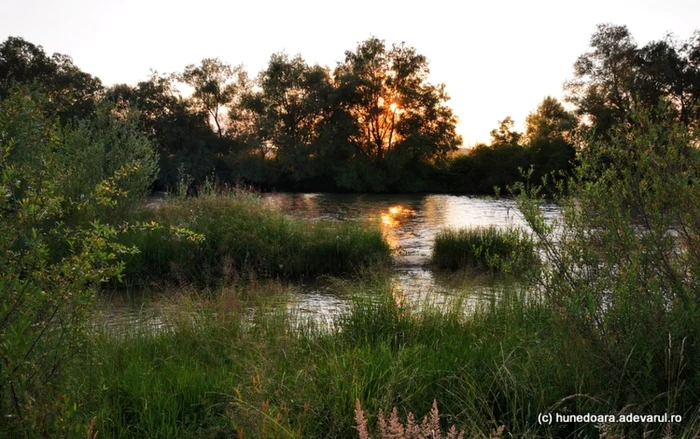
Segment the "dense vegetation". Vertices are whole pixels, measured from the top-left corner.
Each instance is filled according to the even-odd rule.
[[[118,276],[123,268],[117,261],[117,256],[137,251],[119,244],[115,239],[119,232],[133,225],[120,222],[129,217],[129,211],[144,197],[157,169],[155,154],[149,140],[137,130],[134,119],[128,114],[117,115],[107,109],[70,126],[62,126],[57,119],[48,116],[54,109],[55,101],[21,88],[0,101],[0,180],[2,197],[0,207],[0,343],[0,428],[5,436],[12,437],[21,433],[28,437],[53,435],[63,429],[69,431],[82,428],[71,419],[74,389],[66,390],[65,364],[85,347],[84,331],[94,294],[104,280]]]
[[[373,426],[379,409],[386,411],[395,406],[424,415],[435,398],[446,421],[468,431],[468,437],[484,437],[503,423],[515,437],[527,433],[557,433],[557,428],[536,427],[536,415],[583,387],[601,397],[608,384],[598,379],[590,368],[594,361],[559,342],[555,315],[546,307],[534,304],[526,306],[520,298],[490,304],[466,319],[460,301],[443,310],[426,304],[420,314],[397,302],[398,294],[388,281],[378,277],[364,282],[339,284],[335,287],[345,295],[357,295],[350,310],[338,318],[330,329],[317,322],[300,325],[281,308],[259,313],[250,321],[244,316],[246,297],[260,295],[260,291],[223,291],[210,300],[177,306],[182,314],[171,317],[172,330],[156,333],[148,331],[127,332],[122,338],[104,332],[95,343],[96,362],[89,386],[96,390],[85,403],[85,411],[97,417],[96,429],[105,437],[262,437],[358,437],[354,427],[355,401],[360,400]],[[601,404],[582,399],[565,404],[578,410],[609,410]],[[189,318],[194,311],[200,318],[194,328]]]
[[[417,191],[492,194],[495,186],[502,188],[521,180],[521,169],[535,168],[531,178],[538,182],[546,175],[570,171],[577,150],[590,136],[605,137],[612,127],[625,122],[631,109],[654,107],[661,101],[671,104],[675,118],[688,127],[700,118],[700,37],[680,41],[670,36],[639,48],[625,26],[601,25],[591,39],[592,50],[576,62],[573,80],[568,82],[566,99],[576,107],[572,113],[554,98],[546,97],[528,117],[524,134],[514,131],[512,118],[506,117],[492,133],[491,143],[460,152],[461,139],[455,132],[457,118],[449,107],[445,85],[429,83],[428,59],[406,44],[388,46],[384,41],[372,37],[346,53],[335,69],[307,63],[300,55],[272,54],[267,68],[252,78],[240,65],[234,67],[218,59],[205,59],[170,75],[157,74],[135,85],[103,86],[99,79],[79,70],[66,55],[47,55],[42,48],[14,36],[0,45],[0,97],[8,96],[13,84],[22,83],[44,91],[63,124],[92,115],[101,102],[108,101],[115,107],[138,109],[141,129],[157,147],[160,168],[155,188],[171,189],[179,179],[179,168],[194,178],[195,187],[211,176],[222,182],[251,184],[262,189],[309,191]],[[181,83],[194,90],[188,97],[179,93]]]
[[[534,246],[527,234],[518,229],[502,230],[492,226],[487,228],[453,229],[442,230],[435,238],[431,263],[438,268],[452,270],[472,268],[494,272],[527,273],[530,268],[535,268],[537,259],[534,250]]]
[[[579,60],[571,96],[588,126],[548,98],[529,119],[525,135],[513,131],[508,118],[492,133],[493,143],[462,157],[448,157],[457,142],[443,87],[428,84],[425,59],[404,45],[387,48],[376,38],[360,44],[333,73],[277,54],[253,90],[244,72],[213,59],[186,68],[179,79],[195,87],[187,100],[173,93],[174,83],[162,76],[136,86],[105,88],[62,56],[47,57],[40,48],[13,37],[0,47],[0,433],[4,437],[358,437],[355,409],[360,404],[370,429],[375,430],[380,409],[425,414],[436,399],[444,426],[454,424],[469,437],[697,437],[700,433],[700,185],[700,158],[697,107],[698,37],[682,44],[668,40],[637,48],[624,27],[602,25],[592,39],[593,51]],[[462,232],[439,237],[448,248],[435,254],[447,266],[456,263],[499,268],[514,255],[540,259],[537,270],[520,270],[527,279],[475,310],[462,296],[446,306],[410,305],[384,271],[388,248],[377,231],[366,226],[292,220],[266,207],[250,194],[201,188],[196,196],[172,197],[156,207],[142,204],[155,179],[169,187],[189,174],[203,182],[212,170],[217,178],[256,181],[241,170],[300,187],[321,178],[334,188],[389,190],[437,170],[440,183],[478,175],[477,162],[494,171],[462,186],[515,183],[511,189],[532,232],[531,237]],[[171,312],[158,328],[99,328],[95,294],[118,279],[164,283]],[[331,282],[331,287],[352,303],[331,323],[299,320],[280,299],[288,290],[276,279],[261,282],[256,276],[279,277],[353,273],[361,275]],[[671,414],[683,416],[680,423],[539,423],[538,413]],[[536,185],[511,172],[533,160],[552,160],[552,169],[567,170],[554,185]],[[556,197],[562,216],[553,223],[543,220],[543,194]],[[458,255],[463,240],[472,253]],[[573,141],[579,142],[572,167]]]
[[[310,277],[356,273],[364,268],[390,263],[390,250],[377,225],[349,222],[306,221],[292,218],[263,205],[259,197],[241,190],[217,192],[212,188],[204,188],[195,199],[168,199],[153,207],[142,208],[133,216],[141,222],[158,224],[164,227],[133,230],[120,239],[123,245],[138,247],[139,253],[125,255],[125,281],[129,284],[160,281],[214,285],[251,276],[262,277]],[[184,230],[192,232],[184,239],[175,238],[171,230]]]

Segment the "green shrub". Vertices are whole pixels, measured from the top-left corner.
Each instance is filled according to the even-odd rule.
[[[158,156],[153,145],[140,129],[138,113],[128,110],[117,111],[105,104],[101,104],[93,118],[75,121],[73,128],[63,130],[63,143],[67,146],[57,155],[61,158],[56,165],[59,172],[63,175],[62,190],[66,199],[83,201],[81,209],[73,214],[73,223],[93,221],[95,219],[113,224],[119,224],[129,219],[132,213],[145,199],[158,173]]]
[[[117,229],[98,222],[102,217],[128,211],[128,201],[146,192],[151,171],[147,140],[134,129],[134,125],[124,126],[117,116],[104,115],[112,124],[99,134],[111,138],[108,148],[114,153],[94,157],[101,165],[82,167],[82,159],[105,150],[106,145],[85,134],[85,125],[79,122],[79,128],[61,127],[52,115],[45,115],[45,98],[20,88],[0,103],[0,270],[0,437],[65,436],[72,433],[83,435],[81,419],[76,417],[76,404],[83,396],[79,387],[66,387],[66,369],[85,346],[84,332],[93,294],[101,281],[119,276],[122,267],[116,261],[117,254],[127,254],[132,250],[116,243]],[[117,129],[119,134],[111,136],[111,129]]]
[[[519,202],[523,214],[538,238],[538,246],[548,264],[536,279],[547,302],[560,313],[561,328],[568,332],[569,343],[604,358],[595,371],[619,391],[608,402],[612,412],[628,409],[650,413],[674,413],[683,415],[684,420],[695,416],[700,399],[700,327],[697,323],[700,316],[700,159],[697,131],[688,131],[661,108],[658,112],[638,111],[631,116],[631,121],[612,130],[609,139],[589,143],[581,152],[576,174],[567,184],[571,195],[560,197],[561,219],[552,224],[546,223],[539,208],[541,200],[537,188],[527,190]]]
[[[432,262],[437,268],[453,270],[471,268],[495,272],[505,272],[518,273],[524,271],[535,263],[536,259],[532,241],[524,232],[514,229],[503,230],[495,227],[488,228],[448,229],[440,231],[435,238],[432,257]]]

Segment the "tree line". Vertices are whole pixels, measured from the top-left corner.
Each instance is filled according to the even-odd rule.
[[[530,178],[539,183],[544,176],[553,177],[562,172],[569,172],[576,162],[577,151],[591,147],[601,140],[609,140],[620,128],[635,124],[635,114],[645,109],[660,120],[670,116],[692,130],[696,129],[700,114],[700,31],[696,31],[689,39],[681,40],[670,34],[640,47],[625,25],[600,24],[590,39],[590,50],[579,56],[574,65],[573,78],[564,84],[565,100],[573,110],[568,110],[554,98],[546,97],[533,112],[527,115],[525,133],[515,132],[511,118],[507,117],[492,131],[490,145],[478,144],[470,153],[454,158],[446,174],[449,181],[448,187],[468,188],[467,193],[493,193],[494,186],[505,187],[523,179],[523,172],[531,168]]]
[[[530,177],[539,180],[545,176],[569,171],[576,159],[576,151],[589,140],[609,136],[618,125],[629,123],[635,109],[666,107],[685,125],[691,128],[700,116],[700,32],[683,41],[670,35],[639,47],[626,26],[601,24],[591,38],[589,51],[579,57],[574,66],[573,79],[565,84],[565,99],[572,111],[553,97],[546,97],[527,118],[525,133],[515,132],[512,118],[506,116],[491,133],[491,144],[480,144],[465,153],[458,151],[463,139],[456,133],[457,117],[449,106],[445,85],[430,83],[428,59],[404,43],[390,45],[374,36],[360,43],[334,68],[309,64],[299,55],[273,54],[264,70],[252,78],[242,66],[233,66],[213,57],[185,67],[181,73],[155,74],[135,85],[121,84],[105,87],[99,79],[79,69],[66,54],[47,55],[41,47],[14,36],[0,45],[0,99],[6,99],[19,84],[28,85],[44,94],[45,111],[67,126],[106,112],[123,115],[136,109],[140,128],[157,148],[159,171],[155,189],[170,189],[185,173],[196,183],[212,177],[222,182],[251,184],[262,189],[313,191],[430,191],[492,194],[495,186],[505,187],[523,179],[523,170],[532,169]],[[192,94],[181,94],[182,84],[188,86]]]

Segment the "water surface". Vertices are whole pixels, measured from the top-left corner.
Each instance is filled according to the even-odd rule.
[[[443,228],[480,227],[494,226],[502,228],[517,227],[528,228],[517,208],[514,200],[467,196],[443,195],[349,194],[305,194],[273,193],[262,195],[264,202],[290,215],[310,220],[359,221],[369,224],[378,224],[392,249],[395,262],[392,281],[402,298],[413,303],[420,303],[425,300],[440,303],[455,295],[463,296],[468,293],[467,305],[474,306],[483,300],[490,300],[508,286],[494,279],[464,276],[447,276],[432,272],[428,266],[435,235]],[[288,306],[293,312],[319,320],[330,321],[336,313],[347,306],[347,300],[338,296],[331,286],[323,282],[307,281],[293,283]],[[103,307],[107,324],[130,325],[140,323],[158,328],[162,328],[167,307],[161,305],[148,294],[136,294],[137,299],[127,300],[123,298],[111,300]],[[556,205],[544,205],[543,214],[550,220],[557,216]]]

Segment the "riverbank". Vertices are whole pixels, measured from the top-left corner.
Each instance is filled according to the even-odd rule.
[[[610,364],[561,325],[558,313],[527,290],[514,288],[496,300],[485,302],[465,314],[465,297],[456,297],[447,305],[407,303],[385,275],[367,275],[364,280],[336,280],[335,287],[350,299],[350,308],[338,314],[330,326],[317,320],[300,320],[278,299],[286,290],[275,282],[225,288],[204,294],[183,290],[171,298],[167,329],[95,333],[84,362],[76,363],[74,389],[88,390],[77,408],[76,417],[87,424],[94,416],[94,429],[103,437],[212,437],[295,438],[317,437],[358,438],[353,411],[358,400],[373,427],[379,411],[397,407],[402,418],[410,411],[421,417],[428,414],[433,400],[438,401],[442,426],[454,425],[471,437],[503,437],[611,437],[671,433],[676,437],[692,437],[697,414],[690,403],[681,399],[649,400],[635,409],[649,414],[668,409],[683,416],[683,424],[632,424],[538,423],[540,412],[626,414],[629,410],[622,401],[630,401],[629,388],[610,385]],[[636,386],[644,386],[644,376],[633,379]]]
[[[81,349],[63,364],[62,388],[50,429],[72,436],[111,438],[144,437],[357,438],[355,407],[359,402],[371,431],[377,428],[378,413],[396,407],[402,419],[410,412],[426,416],[436,400],[443,430],[453,424],[468,437],[649,437],[694,437],[700,430],[693,377],[685,367],[697,351],[675,334],[693,334],[675,323],[673,315],[663,325],[679,331],[668,336],[668,345],[645,344],[647,336],[611,342],[609,336],[582,331],[580,307],[554,295],[568,293],[557,266],[544,265],[544,272],[523,269],[528,263],[509,264],[524,275],[518,282],[502,283],[499,293],[474,302],[471,291],[458,283],[437,303],[406,296],[386,263],[393,249],[383,238],[420,215],[408,206],[373,209],[387,230],[363,222],[318,221],[302,212],[295,219],[248,192],[207,193],[195,198],[170,198],[136,213],[137,225],[121,238],[126,246],[136,245],[143,253],[126,254],[126,283],[141,279],[159,282],[161,316],[152,326],[132,321],[87,331]],[[517,232],[493,229],[436,234],[446,248],[441,257],[452,262],[467,261],[453,276],[471,279],[495,276],[493,262],[511,260],[511,245],[528,251],[513,253],[530,261],[533,249],[566,252],[585,242],[571,242],[552,247],[539,202],[520,200],[524,215],[538,215],[532,240]],[[314,280],[322,271],[304,272],[312,260],[328,273],[346,274],[345,279],[325,277],[343,302],[330,319],[311,318],[289,306],[290,288],[276,280],[300,274]],[[682,417],[683,422],[661,424],[595,423],[539,423],[541,413],[626,415],[631,412],[645,414],[667,413]],[[287,272],[275,271],[281,260],[301,268]],[[305,261],[318,247],[327,253]],[[221,251],[230,251],[228,263],[222,263]],[[617,319],[604,325],[625,329]],[[470,263],[474,256],[488,256],[478,263]],[[135,269],[158,276],[143,277]],[[232,259],[246,252],[247,258]]]
[[[356,438],[353,410],[358,399],[373,424],[379,410],[397,406],[404,416],[408,411],[426,415],[434,399],[439,403],[443,422],[467,431],[469,437],[483,437],[504,424],[507,432],[518,437],[528,434],[557,436],[578,426],[537,426],[537,414],[579,390],[602,396],[606,384],[597,380],[600,364],[560,344],[553,313],[534,299],[525,300],[522,291],[491,301],[465,316],[461,297],[444,307],[422,303],[420,312],[402,300],[388,278],[378,275],[364,281],[337,281],[337,287],[353,298],[349,310],[340,314],[329,327],[311,319],[301,323],[283,307],[271,305],[269,292],[284,294],[275,284],[222,289],[206,297],[180,296],[173,299],[169,330],[97,334],[93,339],[90,359],[80,366],[83,388],[92,390],[80,406],[79,413],[94,414],[100,437],[321,437]],[[583,399],[562,402],[562,408],[602,410],[602,405]],[[247,309],[254,303],[255,311],[252,317]]]

